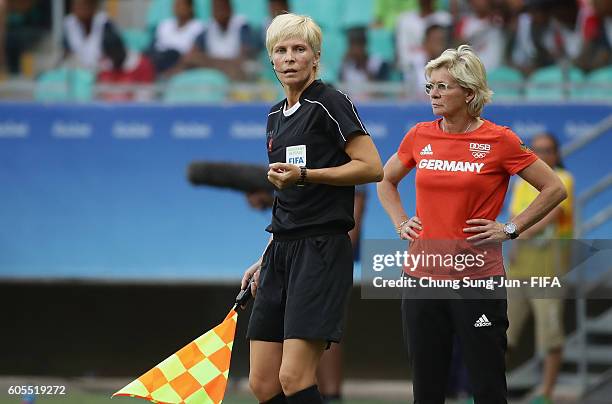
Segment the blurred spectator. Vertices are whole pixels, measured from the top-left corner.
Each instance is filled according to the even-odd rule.
[[[287,0],[268,0],[268,15],[262,25],[261,30],[257,33],[253,35],[256,42],[255,47],[257,51],[265,50],[265,41],[266,33],[267,29],[273,18],[279,15],[290,11],[290,7]]]
[[[6,19],[8,11],[7,0],[0,0],[0,79],[2,79],[6,71],[6,40]]]
[[[608,64],[610,51],[605,39],[604,31],[601,20],[590,5],[573,0],[562,0],[552,11],[559,34],[560,40],[563,46],[563,53],[566,59],[585,71],[589,71]]]
[[[153,48],[150,54],[153,63],[157,72],[161,73],[171,68],[177,64],[183,55],[187,54],[193,46],[195,40],[202,32],[204,28],[203,24],[194,18],[193,0],[174,0],[174,17],[165,20],[160,22],[156,30]]]
[[[495,12],[493,1],[487,0],[469,0],[469,4],[471,8],[471,12],[459,18],[454,29],[454,38],[460,44],[466,43],[471,45],[480,58],[487,70],[495,69],[503,63],[503,59],[505,46],[505,37],[503,29],[503,22],[501,16]]]
[[[232,6],[230,0],[212,0],[212,19],[206,23],[203,32],[197,37],[193,48],[181,60],[178,67],[171,73],[175,73],[184,69],[197,67],[202,68],[211,68],[220,70],[233,80],[246,80],[255,74],[259,68],[254,60],[255,53],[253,36],[252,31],[245,17],[233,14]]]
[[[348,47],[339,74],[340,81],[351,83],[361,83],[373,81],[382,81],[389,79],[389,65],[381,57],[368,55],[367,48],[367,43],[366,28],[362,27],[348,29],[347,34]]]
[[[551,133],[540,133],[533,138],[532,145],[534,152],[555,171],[565,186],[568,197],[540,221],[520,235],[519,242],[513,245],[507,277],[514,279],[529,279],[535,276],[564,276],[568,270],[571,259],[569,253],[571,249],[567,241],[573,237],[573,187],[574,181],[572,175],[563,168],[558,141]],[[530,311],[534,314],[537,353],[544,359],[543,375],[539,395],[530,403],[535,404],[551,404],[556,379],[561,367],[564,338],[563,315],[563,299],[531,297],[528,288],[508,288],[508,314],[510,326],[507,331],[509,353],[516,347]],[[538,190],[520,178],[514,183],[510,208],[512,218],[518,214],[538,196]]]
[[[50,2],[39,0],[2,0],[0,3],[0,70],[6,69],[11,74],[27,73],[33,74],[32,67],[22,66],[22,55],[36,45],[50,29],[51,22],[50,17]]]
[[[102,58],[103,54],[102,46],[103,38],[110,36],[115,36],[120,37],[118,31],[107,15],[103,12],[97,11],[98,5],[98,0],[73,0],[72,4],[71,13],[64,18],[64,39],[65,59],[70,63],[74,63],[79,67],[94,70],[98,70],[98,65]]]
[[[265,26],[267,27],[273,18],[283,13],[289,12],[290,8],[289,4],[287,0],[269,0],[269,16],[266,22]]]
[[[404,81],[412,91],[416,98],[428,98],[424,91],[427,80],[425,76],[425,66],[429,61],[438,57],[443,51],[449,47],[449,28],[440,25],[432,24],[426,28],[422,46],[409,56],[408,63],[403,71],[403,75]]]
[[[381,26],[388,30],[393,31],[395,29],[398,16],[403,12],[412,11],[417,8],[417,0],[376,0],[374,7],[374,19],[375,17],[374,26]]]
[[[604,38],[607,44],[609,49],[612,49],[612,2],[609,0],[592,0],[593,5],[596,14],[599,18],[601,22],[601,31]]]
[[[435,11],[434,6],[434,0],[418,0],[419,8],[415,11],[404,12],[398,18],[396,37],[396,45],[397,59],[399,66],[402,71],[408,71],[413,67],[412,55],[421,51],[425,32],[427,27],[434,24],[446,27],[451,26],[451,15],[445,11]]]
[[[612,1],[606,0],[592,0],[593,10],[593,16],[596,22],[590,35],[591,40],[590,45],[585,51],[586,59],[591,61],[590,65],[582,68],[590,69],[594,69],[612,64]]]
[[[505,0],[504,3],[507,8],[512,12],[518,14],[524,6],[524,4],[525,0]]]
[[[586,44],[578,63],[581,68],[585,70],[592,70],[612,64],[612,1],[606,0],[592,0],[593,9],[586,24],[586,31],[585,35],[587,40]]]
[[[526,12],[519,16],[511,47],[510,64],[528,74],[536,69],[560,62],[567,62],[587,71],[606,65],[609,61],[610,54],[608,41],[606,37],[604,24],[587,3],[574,0],[525,0]],[[608,2],[595,0],[593,5],[606,7]]]
[[[592,40],[590,32],[594,30],[588,26],[596,23],[595,17],[588,7],[580,6],[577,0],[559,0],[551,10],[554,20],[554,27],[556,31],[556,36],[560,50],[561,57],[583,68],[588,69],[590,62],[588,59],[589,48]]]
[[[103,52],[105,58],[102,63],[102,68],[98,75],[98,83],[105,84],[116,84],[120,85],[139,84],[150,84],[154,82],[155,78],[155,72],[152,62],[145,56],[141,53],[126,49],[121,39],[116,36],[106,36],[103,41]],[[106,91],[99,95],[105,101],[150,100],[154,94],[149,89],[136,91],[119,89]]]
[[[509,64],[518,69],[527,75],[539,68],[554,64],[561,56],[550,12],[551,8],[555,5],[556,0],[525,0],[525,11],[518,16],[517,25],[511,41],[510,51]]]

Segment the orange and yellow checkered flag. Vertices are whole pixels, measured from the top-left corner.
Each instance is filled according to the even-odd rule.
[[[238,314],[235,305],[222,323],[207,332],[117,392],[112,396],[126,396],[142,398],[154,403],[187,404],[221,403],[225,393],[229,371],[232,348],[235,335]]]

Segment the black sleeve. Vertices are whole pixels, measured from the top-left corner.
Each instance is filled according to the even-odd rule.
[[[359,133],[368,135],[366,128],[358,114],[355,106],[347,95],[337,90],[331,90],[330,95],[326,100],[322,102],[326,110],[328,117],[328,132],[332,138],[340,147],[344,148],[347,142],[351,136]]]
[[[206,43],[207,39],[207,31],[205,28],[196,38],[193,45],[196,49],[204,53],[208,52],[207,51]]]
[[[62,35],[62,42],[63,50],[67,53],[71,52],[71,49],[70,44],[67,37],[67,33],[65,31]]]
[[[119,31],[115,25],[110,21],[107,21],[104,26],[103,33],[104,36],[110,36],[115,38],[119,38],[120,41],[121,39],[121,35]]]
[[[240,39],[242,48],[246,49],[249,54],[254,53],[256,46],[256,41],[253,36],[253,31],[249,24],[244,24],[240,29]]]
[[[117,28],[112,22],[109,21],[105,23],[103,30],[103,42],[102,46],[104,51],[104,45],[117,46],[121,46],[125,51],[125,45],[122,38],[121,34]]]
[[[375,77],[377,81],[385,81],[389,79],[390,73],[390,66],[385,60],[380,66],[377,72]]]

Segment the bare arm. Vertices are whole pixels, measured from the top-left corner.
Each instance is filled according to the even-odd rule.
[[[403,222],[404,224],[401,229],[400,237],[404,239],[412,240],[419,237],[418,231],[422,230],[420,219],[415,216],[409,220],[407,215],[403,207],[398,189],[398,183],[411,171],[400,160],[396,153],[386,163],[384,169],[384,177],[382,181],[377,184],[377,191],[380,202],[392,221],[394,227],[398,229]]]
[[[5,42],[6,34],[6,24],[7,8],[7,4],[6,0],[0,0],[0,73],[4,73],[4,70],[6,69],[5,60],[6,46]]]
[[[557,206],[541,220],[520,234],[520,239],[528,239],[532,238],[536,236],[540,233],[545,230],[546,227],[553,223],[557,222],[562,213],[562,208],[559,206]]]
[[[362,135],[353,135],[346,143],[345,151],[352,160],[342,166],[307,170],[307,182],[339,186],[348,186],[381,181],[383,177],[383,169],[379,154],[370,136]],[[296,165],[285,163],[272,163],[268,174],[268,178],[277,188],[281,189],[291,185],[298,181],[300,176],[300,168]]]
[[[360,240],[361,226],[362,219],[365,208],[365,201],[366,197],[364,192],[358,192],[355,194],[354,205],[354,217],[355,225],[353,229],[349,231],[349,236],[352,242],[353,250],[355,250]]]
[[[353,135],[346,143],[345,151],[352,160],[342,166],[326,168],[308,170],[308,182],[332,185],[355,185],[381,181],[383,178],[383,169],[381,159],[377,150],[370,136],[360,135]]]
[[[245,272],[242,279],[241,284],[241,289],[245,289],[250,281],[251,277],[254,277],[254,281],[251,285],[251,292],[254,297],[257,290],[260,271],[264,254],[266,250],[272,241],[274,236],[271,235],[269,239],[267,244],[258,260],[249,267]]]
[[[567,192],[563,184],[559,178],[549,166],[541,160],[538,160],[517,174],[541,192],[539,194],[525,210],[514,217],[512,221],[517,227],[517,232],[520,234],[524,232],[546,216],[561,202],[567,197]],[[464,228],[464,232],[469,233],[479,233],[466,239],[475,242],[502,241],[509,239],[504,232],[504,225],[500,223],[486,219],[480,218],[473,218],[466,221],[467,224],[475,226]]]
[[[389,216],[394,226],[397,227],[400,223],[408,218],[408,216],[403,208],[398,188],[399,183],[411,170],[406,168],[395,153],[387,162],[384,167],[384,177],[382,181],[377,184],[377,192],[381,204]]]

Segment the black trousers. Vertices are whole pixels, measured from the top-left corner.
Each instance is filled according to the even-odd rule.
[[[413,377],[413,391],[416,404],[444,404],[446,387],[451,360],[454,335],[458,336],[474,394],[475,404],[506,404],[507,390],[505,375],[506,332],[508,325],[506,299],[423,299],[403,298],[402,303],[402,312],[404,337],[410,354]]]

